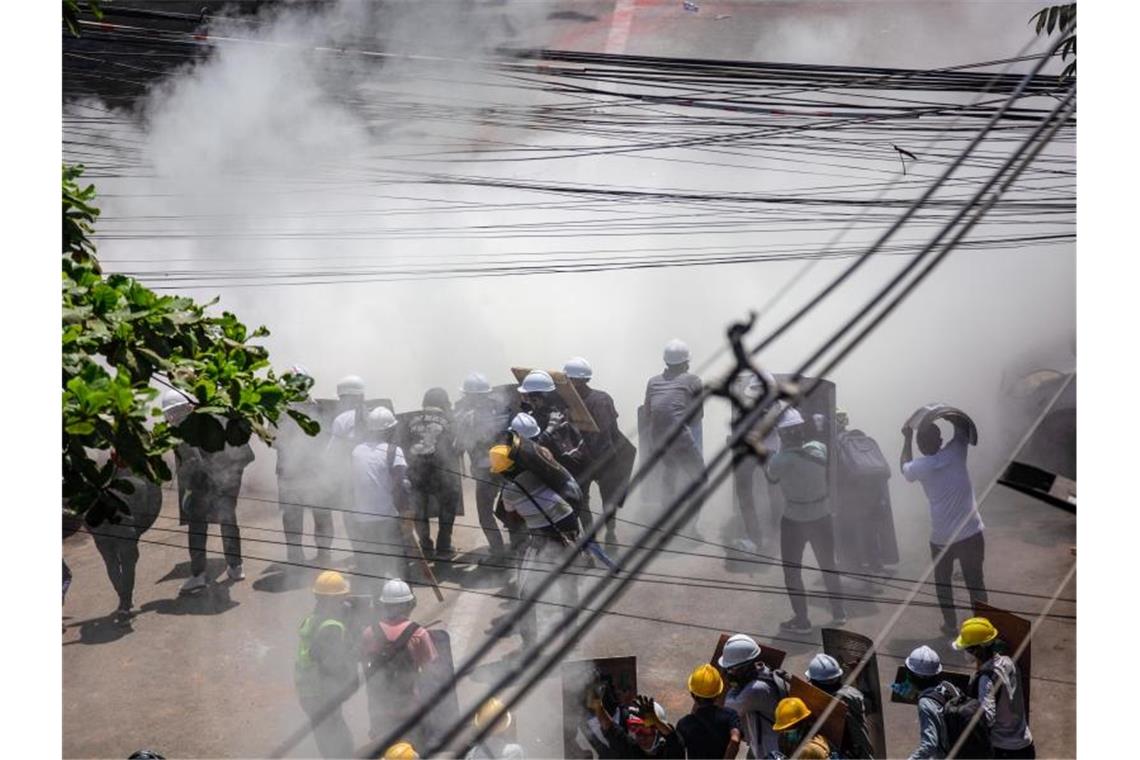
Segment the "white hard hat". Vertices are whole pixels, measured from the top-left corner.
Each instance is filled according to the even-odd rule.
[[[664,363],[669,366],[673,366],[690,361],[690,352],[688,346],[682,341],[678,339],[672,339],[666,344],[663,354]]]
[[[383,406],[379,406],[369,412],[366,421],[366,428],[370,431],[382,431],[387,430],[396,426],[397,422],[396,418],[392,411]]]
[[[843,672],[839,664],[835,658],[825,653],[819,653],[813,657],[805,674],[808,679],[815,682],[828,682],[842,677]]]
[[[663,706],[657,700],[653,699],[652,701],[655,715],[658,721],[663,724],[667,724],[667,714]],[[630,713],[642,717],[636,707],[631,707]]]
[[[555,391],[555,384],[552,378],[547,372],[540,370],[532,370],[524,379],[522,383],[517,389],[519,393],[531,393],[550,392]]]
[[[778,420],[777,428],[782,429],[804,424],[803,417],[797,409],[788,406],[781,414]]]
[[[588,361],[582,357],[575,357],[568,360],[564,365],[563,370],[567,377],[573,379],[589,380],[592,376],[592,368]]]
[[[760,656],[761,649],[755,640],[745,634],[735,634],[726,641],[722,654],[718,661],[720,667],[727,670],[754,660]]]
[[[931,677],[938,675],[943,671],[939,655],[928,646],[924,645],[913,650],[905,661],[906,668],[918,676]]]
[[[415,601],[415,596],[410,587],[405,581],[397,578],[389,580],[385,583],[382,589],[379,600],[383,604],[400,604]]]
[[[471,372],[464,380],[462,386],[462,392],[465,394],[487,394],[492,392],[492,387],[486,377],[482,374],[478,372]]]
[[[518,434],[525,439],[532,439],[540,433],[540,429],[538,424],[534,418],[529,414],[524,412],[515,415],[510,424],[509,429]]]
[[[304,365],[296,364],[290,367],[288,371],[289,374],[297,375],[312,378],[313,376],[309,370]]]
[[[363,379],[356,375],[347,375],[338,382],[336,390],[338,396],[356,395],[361,396],[365,396],[365,384]]]

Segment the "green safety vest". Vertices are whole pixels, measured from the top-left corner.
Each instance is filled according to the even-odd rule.
[[[329,627],[337,627],[343,636],[346,631],[346,626],[341,621],[331,618],[315,624],[315,615],[309,615],[302,622],[299,629],[299,642],[295,664],[295,681],[299,695],[303,698],[318,698],[321,694],[321,686],[319,670],[311,654],[312,643],[319,632]]]

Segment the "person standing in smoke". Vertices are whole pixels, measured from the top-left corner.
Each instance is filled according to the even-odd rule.
[[[423,397],[422,410],[408,418],[406,431],[405,454],[407,461],[407,475],[411,488],[411,504],[416,534],[425,556],[447,561],[453,558],[456,552],[452,544],[452,533],[456,515],[463,515],[462,494],[450,401],[445,389],[437,387],[428,390]],[[438,517],[437,541],[433,545],[429,517]]]
[[[334,532],[332,512],[321,506],[325,496],[320,487],[323,444],[317,437],[307,435],[292,419],[283,419],[273,446],[277,453],[276,472],[278,484],[278,497],[287,549],[287,560],[291,563],[303,564],[306,559],[301,545],[304,527],[304,513],[307,508],[312,514],[314,541],[317,548],[316,561],[319,565],[327,567],[331,561],[330,547]],[[317,405],[310,400],[291,406],[296,410],[312,418],[317,417]],[[311,385],[312,377],[305,367],[298,365],[290,369],[291,374],[308,379]]]
[[[763,542],[764,534],[760,521],[760,510],[756,496],[757,484],[761,489],[762,500],[767,504],[770,517],[769,521],[772,526],[778,525],[780,493],[777,486],[760,476],[763,471],[759,458],[751,455],[740,459],[735,463],[733,472],[735,497],[745,531],[745,536],[736,538],[733,543],[738,550],[749,553],[756,553]],[[745,438],[753,443],[758,444],[771,456],[780,451],[780,438],[775,430],[768,432],[763,438],[759,439],[759,428],[762,424],[762,419]],[[744,396],[754,404],[763,392],[760,378],[750,375],[745,379]],[[740,411],[734,411],[733,428],[740,418]]]
[[[119,513],[117,522],[106,520],[98,525],[89,525],[88,528],[105,565],[108,577],[118,597],[119,603],[113,618],[116,623],[123,624],[128,622],[132,612],[136,570],[139,554],[139,539],[154,523],[162,507],[162,494],[160,486],[136,475],[127,467],[113,450],[110,457],[116,466],[115,479],[130,483],[131,491],[115,489],[117,495],[125,504],[128,511]]]
[[[391,411],[382,406],[369,411],[365,421],[365,439],[351,451],[351,475],[358,540],[356,548],[356,571],[363,576],[368,587],[375,590],[383,580],[405,576],[405,557],[410,547],[405,547],[405,528],[400,522],[409,518],[407,501],[409,486],[406,475],[407,466],[404,454],[394,441],[397,420]]]
[[[338,407],[330,431],[330,436],[325,451],[325,478],[322,485],[327,489],[323,502],[341,513],[346,533],[355,551],[359,552],[359,533],[356,519],[352,512],[354,500],[351,471],[351,455],[354,448],[364,437],[366,409],[365,404],[365,383],[358,375],[347,375],[337,383]]]
[[[920,428],[914,437],[923,456],[914,460],[912,452],[912,431],[908,424],[903,427],[904,444],[900,459],[900,470],[908,482],[920,481],[930,506],[931,518],[930,550],[932,558],[937,560],[934,572],[936,590],[944,620],[942,630],[947,636],[957,633],[957,618],[951,583],[954,560],[958,560],[972,602],[986,602],[988,598],[985,587],[983,570],[985,547],[983,532],[984,527],[978,512],[971,480],[966,466],[969,432],[964,422],[955,422],[955,437],[943,448],[940,429],[932,423]]]
[[[584,474],[588,463],[586,446],[582,435],[569,420],[564,403],[557,392],[555,384],[549,373],[539,370],[529,372],[518,389],[522,402],[522,410],[534,419],[540,430],[534,441],[549,450],[556,460],[574,476],[577,482]],[[584,530],[592,526],[592,516],[585,494],[574,506],[581,525]]]
[[[811,431],[796,408],[788,408],[780,416],[777,427],[782,449],[768,461],[766,473],[769,480],[779,484],[784,494],[785,512],[780,524],[781,561],[783,565],[785,584],[795,616],[779,625],[782,629],[805,634],[811,630],[802,576],[802,563],[805,547],[810,543],[824,577],[832,609],[832,627],[847,623],[840,579],[835,566],[833,525],[829,505],[829,492],[827,476],[828,454],[826,445],[819,441],[807,439]]]
[[[175,449],[178,483],[180,524],[187,525],[191,576],[181,587],[182,592],[194,591],[206,586],[208,524],[218,522],[227,566],[226,575],[231,582],[245,579],[242,562],[241,538],[236,516],[236,506],[244,470],[255,458],[249,443],[238,446],[225,445],[219,452],[208,452],[182,442]],[[168,389],[162,399],[163,412],[172,428],[178,426],[191,411],[191,403],[180,391]]]
[[[542,574],[552,572],[568,551],[572,551],[579,535],[575,507],[581,499],[580,489],[571,473],[557,461],[550,451],[536,441],[540,430],[537,423],[529,414],[521,413],[513,420],[509,444],[497,444],[489,450],[490,470],[506,479],[498,497],[507,513],[522,519],[529,534],[516,584],[519,597],[524,596],[529,588],[540,583]],[[536,608],[532,607],[518,625],[524,648],[534,643],[540,633]],[[578,606],[578,591],[574,575],[564,575],[554,587],[561,588],[562,603],[576,611]]]
[[[895,565],[899,559],[888,485],[891,469],[876,441],[859,429],[848,429],[848,416],[845,411],[837,410],[837,492],[836,533],[850,538],[841,547],[840,560],[848,563],[856,569],[875,574],[883,573],[884,565]]]
[[[591,387],[592,367],[585,358],[575,357],[566,362],[563,369],[595,422],[599,431],[583,433],[588,463],[578,481],[588,513],[591,484],[598,484],[605,510],[616,502],[622,489],[628,482],[636,450],[618,427],[618,413],[612,397],[606,392]],[[616,544],[616,515],[609,518],[606,524],[605,542],[610,545]]]
[[[501,564],[506,557],[504,542],[494,512],[494,501],[502,480],[490,472],[489,450],[510,422],[509,412],[498,400],[485,376],[474,371],[463,380],[461,397],[456,403],[454,412],[457,447],[469,455],[470,471],[475,482],[475,497],[479,522],[487,542],[489,551],[488,561],[492,564]]]
[[[665,370],[647,381],[644,406],[654,449],[663,445],[671,428],[683,418],[688,407],[701,395],[703,388],[700,378],[689,372],[690,351],[684,342],[674,339],[666,344],[663,354]],[[691,482],[704,479],[701,424],[703,413],[703,403],[694,417],[686,423],[678,436],[668,447],[661,462],[663,468],[664,498],[667,503],[682,492]]]

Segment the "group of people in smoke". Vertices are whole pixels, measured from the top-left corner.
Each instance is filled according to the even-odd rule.
[[[517,388],[518,403],[496,390],[480,373],[470,373],[454,406],[443,388],[427,390],[420,410],[398,416],[385,406],[368,404],[363,380],[349,375],[337,384],[338,407],[325,435],[313,438],[287,422],[276,441],[279,496],[289,564],[305,567],[303,512],[312,512],[316,564],[327,569],[332,564],[333,512],[340,512],[354,552],[357,591],[371,596],[380,615],[362,659],[366,666],[397,641],[414,649],[414,668],[427,667],[434,655],[429,636],[402,637],[405,626],[384,616],[414,600],[407,584],[427,562],[455,563],[454,523],[464,511],[461,457],[468,457],[478,519],[488,548],[479,561],[493,568],[517,567],[513,591],[522,596],[567,553],[593,521],[589,492],[597,482],[604,508],[615,504],[627,484],[636,449],[620,430],[613,397],[591,386],[592,367],[580,356],[565,363],[564,372],[596,424],[596,430],[579,430],[550,373],[532,370]],[[751,554],[763,543],[755,479],[763,472],[760,494],[779,518],[779,541],[786,586],[794,615],[780,625],[789,632],[811,632],[800,566],[809,543],[826,581],[834,627],[847,623],[840,571],[837,567],[833,500],[854,528],[846,533],[856,569],[874,572],[898,561],[886,482],[891,473],[876,443],[859,430],[848,430],[845,412],[835,414],[837,454],[829,450],[827,420],[784,406],[775,430],[751,444],[768,452],[766,464],[747,457],[736,464],[736,496],[744,528],[735,548]],[[914,436],[923,457],[913,458],[910,429],[905,426],[900,468],[905,479],[922,483],[932,512],[931,548],[946,634],[959,632],[950,583],[953,559],[960,563],[973,600],[985,601],[982,528],[966,466],[968,436],[960,428],[946,447],[936,425],[926,424]],[[737,721],[720,711],[698,724],[683,719],[674,731],[648,702],[598,720],[610,731],[633,731],[633,744],[649,756],[673,756],[679,745],[710,747],[706,739],[685,737],[711,727],[749,742],[756,758],[782,750],[762,726],[800,726],[779,718],[803,713],[756,660],[757,643],[734,637],[751,655],[740,660],[754,676],[748,697],[732,697],[741,683],[735,662],[720,662],[729,683],[727,710],[737,704]],[[245,578],[236,508],[243,472],[255,455],[247,444],[209,453],[182,443],[176,451],[180,519],[188,525],[191,575],[181,588],[188,594],[206,586],[206,537],[209,522],[219,523],[229,581]],[[689,371],[689,348],[676,339],[664,347],[665,370],[648,380],[639,420],[654,448],[668,441],[662,457],[662,503],[704,476],[700,379]],[[347,580],[325,572],[317,582],[318,607],[302,627],[299,659],[334,681],[357,677],[341,651],[354,636],[336,621],[339,607],[325,598],[347,594]],[[120,602],[117,617],[129,620],[138,538],[154,519],[162,500],[158,487],[139,482],[129,499],[133,516],[99,543]],[[995,752],[1023,751],[1022,736],[1006,725],[1019,714],[1016,670],[985,641],[967,649],[986,655],[979,677],[979,698],[997,695],[986,708],[987,725],[1002,725],[994,739]],[[923,744],[915,756],[935,756],[946,749],[937,715],[957,696],[938,681],[931,650],[923,648],[906,661],[916,688],[922,689]],[[344,721],[328,716],[318,721],[322,752],[336,756],[346,745]],[[706,671],[689,682],[700,715],[720,695],[714,678]],[[163,410],[170,424],[178,425],[193,407],[177,390],[163,396]],[[575,576],[568,573],[554,585],[568,607],[578,607]],[[534,608],[517,629],[527,646],[542,634]],[[812,666],[821,684],[835,679],[835,662],[822,655]],[[597,545],[573,560],[584,566],[612,561]],[[311,679],[300,688],[306,709],[328,701],[325,691],[317,699]],[[605,544],[612,553],[618,546],[613,518],[605,526]],[[836,685],[834,692],[860,714],[852,693]],[[838,456],[838,489],[831,483],[831,456]],[[319,409],[312,401],[298,408],[313,416]],[[373,738],[383,723],[373,710]]]

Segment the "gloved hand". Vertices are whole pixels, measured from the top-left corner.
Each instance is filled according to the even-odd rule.
[[[646,695],[639,695],[636,699],[635,704],[638,710],[638,714],[647,726],[658,728],[662,725],[657,717],[653,698]]]
[[[587,709],[596,712],[602,708],[601,690],[599,686],[592,685],[586,689],[585,701]]]

